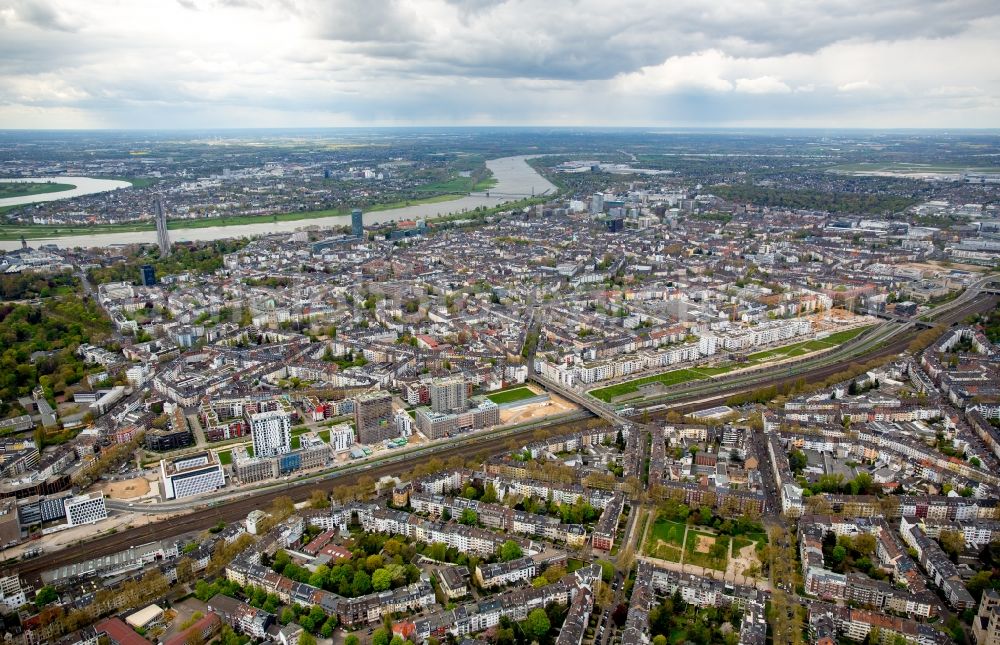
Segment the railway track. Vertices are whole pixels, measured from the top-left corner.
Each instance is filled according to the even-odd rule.
[[[354,482],[350,480],[359,476],[358,470],[331,471],[325,478],[303,482],[290,482],[286,485],[240,499],[197,508],[192,513],[160,522],[151,522],[110,535],[105,536],[29,560],[10,564],[2,568],[3,575],[17,574],[34,583],[38,583],[41,572],[76,562],[122,551],[131,547],[212,527],[220,522],[241,521],[251,510],[267,508],[277,497],[287,496],[296,502],[306,501],[315,489],[330,491],[342,484]],[[560,432],[571,432],[581,418],[545,425],[535,425],[479,441],[455,446],[444,445],[440,450],[424,456],[444,459],[473,456],[482,453],[495,453],[503,450],[511,439],[521,438],[542,428],[555,429]],[[413,466],[415,459],[402,459],[373,464],[359,473],[375,479],[407,471]],[[590,417],[589,413],[580,417],[585,419]]]
[[[331,491],[346,479],[360,474],[355,469],[342,472],[334,471],[322,479],[286,485],[242,499],[209,506],[165,522],[147,524],[29,560],[2,567],[3,575],[17,574],[37,585],[41,573],[67,564],[114,553],[142,544],[208,528],[220,522],[231,522],[243,519],[251,510],[265,508],[276,498],[287,495],[295,502],[306,501],[315,489]],[[685,413],[717,404],[735,394],[752,390],[763,385],[779,385],[800,380],[813,381],[826,378],[844,369],[844,360],[768,380],[760,378],[751,383],[739,382],[728,389],[724,383],[709,384],[714,393],[707,396],[702,392],[696,392],[666,404],[666,408],[650,415],[651,419],[663,418],[670,409]],[[444,459],[494,452],[504,449],[509,441],[535,432],[541,426],[531,426],[474,443],[446,446],[430,454],[413,456],[437,457]],[[975,298],[968,303],[950,310],[934,322],[940,324],[955,324],[971,314],[989,310],[996,306],[997,296]],[[902,354],[917,332],[913,331],[901,335],[877,350],[851,359],[864,360]],[[374,464],[362,473],[374,479],[407,471],[415,459],[402,459],[395,461]],[[551,424],[547,427],[570,433],[579,419]]]
[[[754,389],[753,387],[790,384],[803,379],[810,381],[823,380],[843,370],[846,363],[901,355],[906,351],[909,344],[919,332],[915,330],[901,335],[882,347],[846,361],[840,361],[827,365],[818,366],[807,371],[778,376],[766,382],[759,382],[750,387],[743,381],[728,387],[725,383],[714,383],[700,389],[699,392],[712,391],[712,395],[696,398],[698,394],[692,394],[674,402],[666,402],[666,408],[649,414],[649,419],[662,419],[670,410],[686,413],[723,403],[731,396]],[[973,300],[962,306],[949,311],[934,322],[937,324],[953,325],[958,323],[971,314],[989,311],[996,307],[998,298],[992,295]]]

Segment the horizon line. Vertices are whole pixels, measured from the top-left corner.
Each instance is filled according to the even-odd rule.
[[[539,129],[558,130],[609,130],[613,131],[640,130],[669,131],[674,130],[695,131],[816,131],[913,132],[981,132],[1000,133],[1000,125],[991,127],[939,126],[912,126],[890,127],[868,126],[751,126],[723,125],[707,126],[631,125],[498,125],[494,124],[488,125],[401,125],[390,125],[298,126],[178,126],[156,127],[104,127],[82,128],[32,128],[0,127],[0,133],[47,132],[161,132],[228,131],[280,130],[288,131],[303,130],[401,130],[440,129],[467,130],[476,129],[535,130]]]

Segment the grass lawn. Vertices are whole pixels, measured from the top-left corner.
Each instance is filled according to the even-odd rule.
[[[421,192],[431,192],[461,194],[467,194],[471,192],[486,190],[496,185],[498,180],[491,176],[482,177],[477,183],[473,177],[464,177],[456,175],[447,180],[426,184],[414,189]]]
[[[303,425],[292,427],[290,433],[292,437],[297,437],[308,432],[312,430],[309,426]]]
[[[648,556],[672,562],[681,562],[682,549],[661,543],[651,544],[646,544],[645,554]]]
[[[786,346],[766,350],[748,355],[746,362],[725,364],[720,366],[684,368],[620,383],[612,386],[591,390],[588,394],[602,401],[609,403],[620,397],[636,392],[640,387],[657,382],[667,386],[718,376],[740,368],[750,367],[776,359],[800,356],[811,352],[838,346],[860,335],[872,326],[867,326],[833,333],[825,338],[799,342]]]
[[[683,546],[686,524],[658,518],[652,528],[651,538],[655,539],[659,539],[679,547]]]
[[[759,554],[768,543],[768,538],[766,533],[747,533],[744,537],[749,540],[756,544],[756,550]]]
[[[581,560],[571,558],[567,560],[567,573],[572,573],[584,567],[585,563]]]
[[[222,465],[228,465],[232,463],[232,454],[230,449],[225,451],[220,451],[216,454],[218,454],[219,460]]]
[[[718,570],[725,571],[728,560],[728,550],[730,538],[726,536],[717,535],[689,529],[684,550],[685,555],[684,562],[690,564]],[[725,555],[717,558],[708,553],[697,552],[697,548],[699,541],[699,537],[714,539],[714,544],[720,546],[725,549]]]
[[[705,378],[704,375],[694,370],[685,368],[645,377],[590,391],[590,395],[603,401],[610,402],[618,397],[637,391],[640,387],[653,383],[660,383],[667,386]]]
[[[291,450],[298,450],[301,446],[301,437],[298,435],[291,437]]]
[[[534,391],[526,387],[519,387],[517,388],[505,390],[486,395],[488,399],[499,405],[527,399],[538,396]]]
[[[646,555],[669,561],[679,562],[682,554],[686,524],[670,521],[659,517],[653,525],[642,550]]]
[[[47,182],[0,182],[0,199],[22,197],[71,190],[77,186],[70,184]]]

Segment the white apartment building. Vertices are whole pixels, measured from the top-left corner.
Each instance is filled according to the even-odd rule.
[[[225,480],[224,471],[214,452],[205,452],[179,458],[172,461],[160,460],[162,494],[164,499],[179,499],[217,490],[225,486]]]
[[[348,424],[339,424],[330,428],[329,445],[334,452],[343,452],[351,449],[355,441],[353,428]]]
[[[0,607],[6,608],[7,611],[13,611],[27,603],[27,598],[19,576],[15,575],[0,578]]]
[[[250,423],[254,453],[254,457],[270,457],[285,454],[291,451],[291,418],[284,410],[274,410],[250,415]]]
[[[126,376],[127,380],[132,387],[137,388],[142,386],[149,380],[152,375],[152,371],[149,365],[139,363],[129,368],[126,372]]]
[[[90,493],[65,499],[64,504],[67,522],[70,527],[92,524],[107,518],[108,514],[103,493]]]

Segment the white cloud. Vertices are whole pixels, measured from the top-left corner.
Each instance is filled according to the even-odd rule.
[[[368,123],[432,123],[901,126],[1000,127],[1000,79],[993,68],[999,52],[1000,5],[987,0],[890,0],[880,3],[845,0],[787,3],[771,0],[670,1],[533,0],[201,0],[133,2],[110,0],[0,0],[0,107],[5,127],[38,127],[51,114],[53,126],[65,127],[76,118],[80,126],[259,125],[324,125]]]
[[[769,76],[763,76],[755,78],[741,78],[736,80],[735,85],[735,91],[752,94],[782,94],[792,92],[791,88],[784,82],[776,78]]]
[[[868,80],[859,80],[845,83],[838,86],[837,90],[841,92],[849,92],[870,91],[878,88],[877,85]]]

